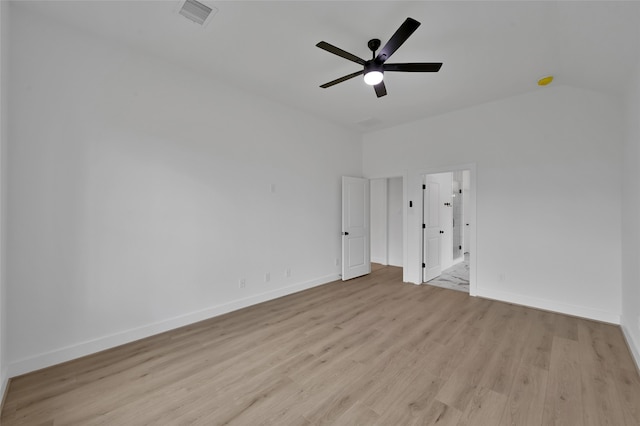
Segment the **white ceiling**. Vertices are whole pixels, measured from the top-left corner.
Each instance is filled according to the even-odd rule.
[[[524,1],[495,2],[475,1],[373,1],[207,1],[220,10],[205,29],[177,14],[181,1],[48,1],[19,2],[18,6],[44,14],[51,18],[123,43],[233,85],[324,118],[360,132],[365,132],[534,90],[544,90],[536,86],[537,78],[547,74],[555,75],[554,83],[619,94],[624,92],[627,79],[640,54],[640,2]],[[370,38],[381,38],[383,45],[408,16],[422,22],[421,26],[388,62],[444,62],[440,73],[388,73],[385,77],[388,95],[378,100],[372,88],[356,78],[327,89],[318,88],[320,84],[359,70],[358,65],[314,47],[318,41],[324,40],[365,59],[371,56],[366,44]],[[357,124],[363,121],[377,122],[373,125]]]

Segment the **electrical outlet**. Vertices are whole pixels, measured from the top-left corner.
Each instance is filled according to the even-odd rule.
[[[291,268],[287,268],[285,271],[285,276],[288,278],[292,277],[291,276]]]
[[[265,275],[265,282],[269,282],[270,280],[270,274],[268,271]]]
[[[243,289],[244,288],[246,287],[246,280],[243,278],[239,280],[239,288]]]

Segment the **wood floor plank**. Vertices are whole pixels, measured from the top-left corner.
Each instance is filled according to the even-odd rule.
[[[428,368],[433,373],[443,378],[449,378],[459,368],[462,363],[470,354],[476,351],[478,343],[481,339],[482,330],[474,327],[469,327],[462,331],[446,346],[435,342],[426,342],[417,346],[417,350],[430,360]]]
[[[545,393],[547,386],[548,371],[523,362],[521,362],[511,389],[508,395],[508,399],[506,405],[500,424],[502,426],[541,426],[545,401]]]
[[[583,424],[584,414],[586,408],[583,404],[582,395],[580,360],[580,346],[578,342],[562,338],[554,337],[551,352],[549,372],[546,394],[545,406],[543,416],[543,425],[570,425]]]
[[[381,416],[381,424],[413,424],[435,420],[442,421],[446,418],[452,421],[460,417],[454,415],[455,409],[448,410],[449,407],[442,407],[443,405],[434,406],[435,396],[442,384],[442,379],[431,374],[421,367],[427,361],[422,357],[411,370],[407,369],[399,379],[388,388],[386,394],[378,395],[378,399],[368,401],[372,409]]]
[[[483,375],[480,385],[484,387],[508,396],[520,365],[524,348],[524,342],[529,334],[531,324],[529,319],[528,312],[514,307],[509,314],[509,321],[504,318],[500,319],[504,326],[502,338],[496,344],[493,354],[485,366]]]
[[[479,387],[469,405],[463,414],[458,426],[493,425],[499,425],[506,405],[507,396],[482,387]]]
[[[595,323],[584,322],[578,325],[583,402],[585,408],[583,417],[585,425],[591,426],[620,425],[625,423],[622,407],[615,383],[614,365],[607,362],[614,359],[612,352],[608,354],[610,348],[606,344],[599,325]]]
[[[378,414],[358,402],[349,409],[341,416],[337,419],[336,423],[340,424],[356,426],[370,426],[375,424],[379,418]]]
[[[421,359],[417,353],[403,350],[392,354],[385,366],[377,365],[373,366],[370,373],[366,378],[366,382],[358,385],[363,389],[363,393],[361,397],[362,402],[380,415],[397,408],[397,397],[399,393],[405,392],[411,381],[417,378],[420,380],[425,379],[424,385],[434,389],[436,393],[440,386],[433,386],[431,376],[421,368]]]
[[[320,286],[16,378],[11,381],[0,418],[1,425],[143,425],[147,424],[190,425],[425,425],[636,425],[640,424],[640,380],[619,327],[479,298],[446,289],[402,283],[402,269],[382,266],[368,276]]]
[[[549,370],[552,344],[555,333],[555,321],[552,313],[542,311],[534,311],[532,315],[532,323],[535,324],[531,328],[527,337],[523,354],[523,361],[537,367]]]
[[[622,408],[622,412],[625,419],[625,424],[630,425],[640,425],[640,378],[635,370],[627,370],[620,368],[615,371],[616,377],[615,383],[620,397],[620,401]]]
[[[346,359],[344,364],[350,366],[343,370],[340,375],[335,375],[330,380],[314,381],[317,382],[310,386],[308,382],[304,388],[303,393],[304,397],[298,406],[305,418],[315,425],[325,425],[332,424],[356,403],[361,389],[350,385],[361,380],[368,370],[364,365]],[[317,383],[321,383],[318,387]]]
[[[436,399],[459,410],[464,412],[475,395],[484,375],[484,370],[493,355],[495,342],[491,341],[480,341],[475,346],[474,350],[468,352],[460,364],[446,381],[436,396]]]
[[[555,328],[554,336],[560,337],[571,340],[578,341],[578,324],[579,320],[577,318],[559,314],[554,314],[555,322],[556,320],[554,330]]]
[[[388,412],[373,425],[380,426],[396,425],[411,426],[436,425],[439,426],[455,426],[459,423],[462,413],[458,410],[443,403],[432,398],[425,406],[418,409],[403,410],[396,412]]]

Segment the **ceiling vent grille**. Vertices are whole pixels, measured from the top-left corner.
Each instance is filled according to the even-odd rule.
[[[202,26],[212,14],[213,10],[212,8],[195,0],[186,0],[179,11],[180,14],[192,21]]]

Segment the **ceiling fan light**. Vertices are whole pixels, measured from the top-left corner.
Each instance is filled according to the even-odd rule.
[[[374,86],[375,85],[379,84],[383,79],[383,73],[379,71],[374,70],[367,72],[364,76],[364,80],[366,84]]]

